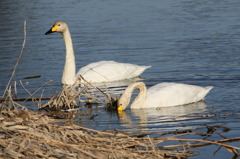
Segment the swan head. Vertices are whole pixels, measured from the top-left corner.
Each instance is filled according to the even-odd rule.
[[[60,32],[61,33],[66,32],[64,31],[68,28],[66,23],[62,21],[58,21],[54,23],[54,24],[49,31],[46,32],[45,35],[50,34],[56,32]]]
[[[126,95],[125,91],[121,96],[119,100],[118,101],[117,106],[117,110],[121,112],[122,111],[126,109],[130,102],[130,96]]]
[[[133,90],[138,86],[140,82],[135,82],[133,83],[128,86],[120,97],[118,101],[117,108],[118,111],[122,111],[126,109],[130,103],[130,101],[132,94]]]

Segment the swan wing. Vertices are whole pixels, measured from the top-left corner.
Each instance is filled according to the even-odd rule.
[[[140,66],[133,64],[124,63],[120,63],[113,61],[100,61],[98,62],[91,63],[85,66],[78,71],[77,76],[80,74],[84,77],[87,81],[95,83],[99,82],[103,82],[116,81],[121,80],[128,79],[139,76],[141,74],[148,68],[151,66]]]
[[[207,94],[213,87],[209,86],[210,87],[204,87],[179,83],[168,83],[164,82],[151,87],[148,89],[147,93],[145,106],[148,107],[164,107],[182,105],[188,104],[200,101],[204,99],[204,98]]]

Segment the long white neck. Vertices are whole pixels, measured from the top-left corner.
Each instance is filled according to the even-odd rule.
[[[131,99],[131,97],[133,93],[134,89],[138,88],[139,90],[139,92],[137,96],[133,102],[130,107],[133,108],[142,108],[145,103],[146,99],[147,88],[146,87],[144,83],[142,82],[136,82],[132,84],[127,87],[125,91],[120,98],[118,103],[122,105],[122,109],[125,110],[129,104]]]
[[[71,36],[68,28],[67,26],[65,30],[62,34],[64,39],[66,50],[66,56],[64,69],[62,77],[62,84],[73,85],[76,79],[75,74],[76,73],[75,68],[76,70],[75,59],[74,52],[72,42]]]

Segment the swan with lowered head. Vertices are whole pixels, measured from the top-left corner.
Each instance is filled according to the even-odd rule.
[[[139,92],[137,96],[130,106],[130,108],[135,109],[145,108],[162,107],[166,107],[182,105],[193,103],[203,100],[204,100],[204,98],[213,87],[213,86],[202,87],[200,86],[186,84],[178,83],[165,82],[155,85],[151,87],[147,90],[146,85],[142,82],[134,82],[126,88],[125,92],[122,94],[118,102],[118,109],[119,111],[124,110],[126,109],[130,102],[131,97],[134,90],[137,88],[139,89]]]
[[[74,51],[71,37],[69,29],[66,23],[62,21],[57,21],[50,30],[45,33],[46,35],[55,32],[60,32],[63,36],[64,41],[65,43],[66,51],[66,55],[65,64],[62,77],[62,84],[71,85],[73,85],[78,75],[82,75],[87,81],[95,83],[104,82],[116,81],[133,78],[138,76],[144,72],[147,68],[152,67],[150,66],[140,66],[133,64],[124,63],[120,63],[113,61],[102,61],[91,63],[84,67],[83,67],[76,73],[75,68],[76,70]]]

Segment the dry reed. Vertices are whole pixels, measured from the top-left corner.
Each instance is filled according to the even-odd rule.
[[[40,115],[35,113],[30,113],[25,109],[22,110],[7,110],[1,111],[0,118],[0,157],[5,158],[169,158],[188,157],[194,155],[189,151],[175,151],[157,147],[155,143],[159,141],[151,138],[141,139],[137,139],[129,136],[123,133],[111,133],[94,130],[75,125],[60,125],[55,122],[57,121],[44,115]]]
[[[19,55],[15,65],[12,72],[11,76],[6,87],[2,96],[4,98],[7,91],[8,90],[12,80],[14,76],[18,65],[22,56],[23,52],[26,42],[26,37],[27,33],[26,30],[26,26],[27,24],[25,19],[24,24],[24,38],[21,51]]]
[[[69,111],[76,110],[80,107],[81,103],[88,104],[96,104],[103,103],[113,105],[111,104],[115,101],[110,97],[110,95],[105,93],[97,87],[96,87],[87,81],[80,75],[72,86],[64,86],[62,87],[62,91],[60,93],[56,92],[48,102],[43,105],[40,104],[39,109],[42,109],[50,111],[63,111],[61,110]]]

